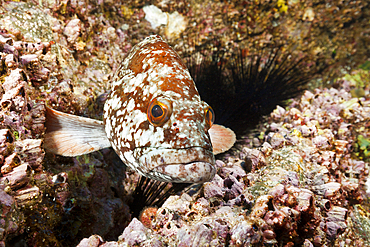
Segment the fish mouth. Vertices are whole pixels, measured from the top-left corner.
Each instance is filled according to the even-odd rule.
[[[149,177],[163,182],[182,183],[203,183],[209,181],[214,177],[216,172],[215,163],[215,159],[212,151],[201,147],[189,147],[191,148],[177,149],[152,149],[147,152],[143,153],[139,159],[141,164],[145,165],[148,169],[147,173]]]
[[[192,162],[185,164],[172,164],[162,165],[157,167],[150,172],[151,176],[155,175],[161,181],[167,182],[184,183],[203,183],[211,180],[214,176],[216,171],[215,167],[211,164],[206,162]]]

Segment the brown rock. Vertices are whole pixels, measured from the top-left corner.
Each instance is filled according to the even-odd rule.
[[[19,159],[17,155],[17,153],[14,153],[9,156],[5,158],[3,166],[1,168],[1,173],[4,174],[11,172],[15,166],[17,166],[19,163]]]
[[[30,179],[28,175],[30,172],[30,167],[26,164],[22,164],[22,165],[15,167],[12,172],[9,173],[5,176],[1,178],[0,179],[0,183],[6,184],[10,186],[12,189],[21,187],[22,186],[26,184],[27,184]]]
[[[14,201],[13,197],[9,195],[5,192],[2,190],[0,190],[0,202],[2,210],[2,216],[6,215],[11,209],[12,204],[13,206]]]
[[[33,187],[19,190],[16,193],[15,198],[18,204],[19,205],[23,205],[31,202],[37,199],[40,194],[40,189],[36,186]]]
[[[41,139],[24,139],[26,140],[17,141],[15,144],[15,148],[18,152],[24,154],[20,158],[22,163],[27,163],[35,170],[43,169],[42,168],[42,163],[44,155],[44,153],[41,147],[42,141]]]
[[[19,82],[23,81],[23,75],[22,77],[23,70],[21,69],[13,69],[15,70],[11,70],[11,72],[9,76],[5,77],[5,80],[2,86],[4,90],[4,91],[8,91],[18,86],[19,84]]]

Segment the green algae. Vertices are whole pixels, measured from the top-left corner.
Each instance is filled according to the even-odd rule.
[[[362,135],[359,135],[358,134],[356,143],[354,144],[355,152],[354,152],[356,156],[360,159],[365,161],[369,161],[370,159],[370,138],[367,138]]]
[[[368,237],[370,233],[370,213],[361,205],[354,205],[353,209],[353,213],[350,215],[354,227],[352,228],[355,233],[368,245],[370,245],[370,240]]]
[[[306,170],[306,165],[301,156],[297,154],[297,150],[300,150],[295,146],[286,146],[282,148],[277,150],[273,150],[271,154],[267,157],[266,162],[268,165],[262,168],[258,173],[259,174],[254,185],[248,189],[253,195],[257,197],[265,194],[274,187],[282,182],[286,181],[291,172],[296,172],[300,183],[305,181],[304,171]]]
[[[53,40],[53,34],[51,30],[49,20],[47,15],[39,8],[35,4],[31,3],[15,2],[9,2],[2,5],[6,10],[4,17],[5,20],[9,20],[15,29],[19,31],[23,37],[23,39],[29,42],[39,42],[43,41],[48,42]]]

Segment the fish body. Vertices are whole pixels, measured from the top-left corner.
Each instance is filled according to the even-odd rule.
[[[156,34],[148,37],[134,47],[127,55],[117,70],[111,81],[112,88],[104,106],[104,118],[103,122],[59,112],[48,108],[47,113],[47,133],[45,139],[45,147],[55,153],[67,156],[74,156],[111,146],[124,162],[128,166],[144,176],[164,182],[199,183],[211,180],[214,176],[216,171],[215,166],[214,149],[221,152],[230,148],[235,143],[235,136],[232,131],[221,126],[213,125],[214,115],[212,108],[206,103],[201,100],[194,83],[186,67],[176,52]],[[210,134],[214,136],[214,142],[211,141]]]

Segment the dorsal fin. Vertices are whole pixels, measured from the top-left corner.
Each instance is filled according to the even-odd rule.
[[[236,140],[236,136],[234,132],[230,129],[223,126],[217,124],[213,124],[209,131],[208,131],[210,136],[212,145],[213,147],[213,151],[214,155],[215,155],[228,151],[234,144]]]
[[[46,106],[46,131],[44,143],[45,148],[56,154],[64,156],[76,156],[88,153],[112,146],[111,145],[105,133],[103,122],[88,118],[73,115],[54,110]]]

